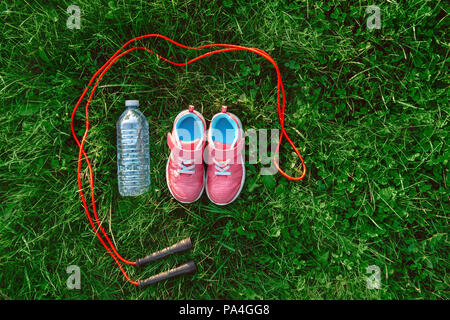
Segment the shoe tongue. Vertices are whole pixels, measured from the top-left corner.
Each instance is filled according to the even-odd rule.
[[[232,149],[232,145],[230,144],[225,144],[218,141],[214,141],[214,148],[220,150],[227,150]]]
[[[199,143],[201,142],[200,139],[197,139],[193,141],[180,141],[181,145],[181,149],[186,150],[195,150]]]

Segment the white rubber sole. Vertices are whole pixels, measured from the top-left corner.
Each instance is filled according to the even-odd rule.
[[[234,198],[230,201],[226,203],[218,203],[213,201],[210,197],[208,192],[207,183],[207,174],[206,177],[205,185],[206,187],[206,193],[210,201],[217,205],[222,206],[228,205],[236,200],[240,194],[243,188],[245,180],[245,174],[246,174],[244,158],[243,157],[241,153],[241,163],[243,171],[243,175],[242,175],[240,187],[237,193]],[[242,124],[240,120],[237,116],[232,113],[228,112],[229,114],[233,115],[236,119],[243,134],[243,129]],[[244,137],[242,134],[242,138],[244,138]]]

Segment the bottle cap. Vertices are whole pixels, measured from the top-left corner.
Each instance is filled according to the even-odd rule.
[[[135,108],[139,107],[139,100],[125,100],[125,106],[128,107],[137,107]]]

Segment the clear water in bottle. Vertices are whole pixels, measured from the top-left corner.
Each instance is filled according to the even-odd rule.
[[[150,185],[150,167],[149,144],[149,126],[146,118],[139,109],[139,100],[126,100],[125,103],[127,108],[120,117],[116,124],[117,134],[117,157],[118,179],[119,193],[123,196],[137,196],[147,191]]]

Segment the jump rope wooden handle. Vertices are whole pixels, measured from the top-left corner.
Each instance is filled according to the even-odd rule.
[[[190,238],[191,237],[188,237],[171,246],[161,250],[153,253],[143,258],[137,259],[136,262],[136,266],[138,267],[143,266],[153,261],[158,260],[165,257],[175,253],[183,252],[193,248],[192,242]]]
[[[184,264],[177,267],[150,277],[144,280],[139,280],[137,285],[140,289],[151,284],[165,280],[182,275],[186,274],[193,273],[196,271],[196,267],[195,262],[191,260]]]

